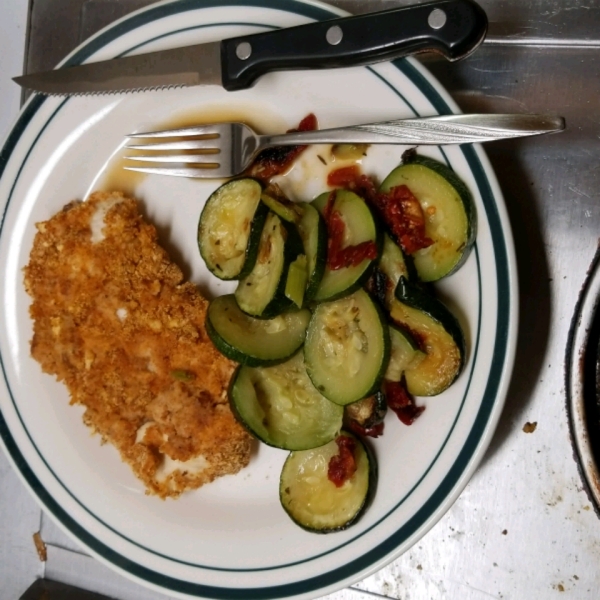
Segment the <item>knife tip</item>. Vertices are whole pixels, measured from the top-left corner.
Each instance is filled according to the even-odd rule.
[[[16,76],[11,79],[22,88],[35,92],[45,93],[36,88],[36,86],[32,85],[30,77],[27,75],[20,76]]]

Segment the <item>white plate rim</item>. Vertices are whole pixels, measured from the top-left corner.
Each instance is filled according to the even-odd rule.
[[[5,450],[20,476],[38,500],[69,533],[88,547],[93,554],[132,577],[175,593],[215,597],[280,597],[311,593],[335,586],[339,587],[376,570],[396,556],[395,549],[418,531],[420,537],[437,521],[458,496],[483,456],[501,412],[514,358],[517,318],[517,293],[513,244],[500,190],[485,154],[479,146],[463,146],[462,151],[479,186],[492,232],[497,269],[498,293],[498,318],[493,365],[475,425],[454,465],[429,501],[415,516],[410,528],[408,523],[376,548],[372,549],[357,561],[313,579],[260,590],[209,587],[171,579],[135,563],[127,566],[127,559],[108,548],[102,548],[102,544],[65,514],[43,487],[24,459],[4,420],[0,414],[0,432]],[[158,19],[164,14],[224,4],[214,0],[184,0],[180,2],[165,2],[134,13],[103,30],[74,51],[62,64],[77,64],[111,40],[138,26],[139,19]],[[414,82],[440,113],[459,112],[448,95],[427,71],[411,58],[393,63]],[[317,2],[302,0],[239,0],[231,5],[269,6],[284,10],[302,11],[312,18],[324,18],[342,14],[339,10]],[[35,95],[27,103],[5,142],[0,159],[1,178],[12,151],[44,99]],[[6,211],[5,207],[0,228],[1,233]]]

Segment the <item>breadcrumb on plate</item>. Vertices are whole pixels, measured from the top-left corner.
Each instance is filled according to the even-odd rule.
[[[143,220],[135,200],[118,193],[96,192],[85,202],[72,202],[48,221],[37,223],[37,232],[25,274],[25,288],[33,300],[29,311],[35,325],[30,352],[44,370],[66,384],[73,403],[85,406],[84,422],[119,450],[120,454],[146,486],[147,492],[166,498],[203,485],[222,475],[236,473],[250,462],[251,438],[231,413],[226,392],[235,364],[218,352],[206,334],[204,323],[208,303],[193,284],[183,282],[183,274],[158,244],[156,228]]]

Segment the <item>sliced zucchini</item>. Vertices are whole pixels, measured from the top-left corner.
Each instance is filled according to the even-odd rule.
[[[240,422],[254,435],[268,445],[289,450],[303,450],[317,447],[326,444],[337,436],[342,426],[343,408],[329,401],[317,391],[307,376],[301,351],[286,362],[276,366],[259,368],[240,367],[233,377],[229,392],[230,403]]]
[[[377,268],[374,268],[364,287],[386,312],[389,306],[389,300],[395,298],[393,295],[394,289],[391,285],[389,278],[381,271]]]
[[[358,143],[356,144],[346,144],[342,143],[340,144],[334,144],[331,149],[331,153],[334,159],[337,160],[359,161],[363,159],[366,154],[369,144]]]
[[[476,236],[476,213],[471,193],[466,186],[450,168],[435,160],[412,153],[405,159],[405,163],[393,170],[382,183],[381,190],[385,192],[396,186],[406,185],[421,204],[425,217],[425,233],[434,243],[429,247],[416,251],[413,255],[415,268],[421,281],[431,282],[438,280],[456,271],[466,261]]]
[[[393,321],[409,330],[419,344],[420,348],[425,354],[422,360],[406,369],[404,374],[408,391],[415,396],[432,396],[441,393],[451,385],[461,372],[465,358],[465,344],[463,332],[454,315],[438,300],[401,277],[396,290],[396,301],[392,303],[390,314]]]
[[[226,295],[215,298],[210,304],[207,312],[206,329],[209,336],[219,351],[229,358],[242,364],[255,367],[275,364],[286,360],[295,354],[304,342],[306,331],[311,315],[308,310],[303,310],[284,313],[269,320],[253,318],[241,311],[233,295]]]
[[[292,223],[298,223],[302,215],[301,208],[295,203],[280,195],[276,195],[263,192],[261,198],[264,204],[273,212],[286,221]]]
[[[344,247],[352,246],[371,241],[378,244],[378,231],[372,214],[365,201],[353,192],[339,189],[333,192],[327,192],[319,196],[312,204],[323,214],[331,194],[336,194],[332,210],[340,213],[345,226]],[[332,270],[326,265],[320,285],[314,297],[315,301],[333,300],[349,294],[359,288],[369,275],[370,269],[374,261],[370,259],[364,259],[359,265]]]
[[[387,413],[387,405],[386,398],[383,392],[377,391],[376,393],[344,407],[344,422],[347,428],[355,432],[357,426],[362,434],[367,434],[371,430],[382,423]]]
[[[280,501],[284,509],[293,521],[306,530],[317,533],[327,533],[342,530],[355,523],[365,509],[374,493],[377,481],[377,469],[374,456],[360,439],[343,431],[340,437],[350,438],[354,444],[353,452],[356,469],[351,477],[338,487],[329,479],[329,466],[332,459],[340,453],[337,439],[319,448],[297,452],[291,452],[283,466],[280,481]]]
[[[260,201],[262,190],[260,183],[250,177],[230,181],[221,186],[209,197],[201,214],[198,229],[198,243],[200,252],[210,272],[220,279],[227,280],[245,277],[252,269],[257,256],[259,241],[268,210],[266,206]]]
[[[385,380],[396,382],[400,381],[404,372],[408,369],[415,368],[425,357],[425,353],[420,350],[418,344],[410,333],[396,324],[390,324],[390,339],[391,345],[390,358],[386,372],[384,376]]]
[[[382,251],[376,268],[373,272],[368,283],[367,288],[376,298],[379,303],[387,310],[395,297],[394,292],[400,277],[404,277],[409,280],[413,280],[416,276],[413,263],[410,256],[406,256],[402,250],[390,236],[386,233],[383,237]]]
[[[335,301],[319,304],[313,313],[308,329],[304,349],[307,372],[314,384],[325,397],[340,405],[346,405],[361,399],[375,392],[378,388],[389,361],[389,329],[379,308],[365,291],[361,289],[351,295]]]
[[[305,303],[313,299],[321,282],[325,268],[327,257],[327,230],[325,222],[318,210],[313,206],[309,204],[302,204],[302,217],[297,224],[298,230],[303,243],[305,254],[307,258],[307,270],[308,278],[304,297]]]
[[[305,254],[300,254],[290,265],[287,278],[285,290],[285,296],[289,299],[300,309],[303,305],[308,276],[307,269],[307,259]]]
[[[390,236],[386,233],[383,237],[383,243],[382,252],[378,264],[378,268],[389,278],[394,290],[401,276],[409,280],[415,279],[415,273],[414,266],[410,256],[406,256],[402,250]]]
[[[285,294],[289,267],[302,251],[302,244],[299,236],[294,226],[282,220],[273,213],[269,212],[264,225],[259,244],[258,255],[254,267],[250,273],[240,281],[235,292],[235,298],[241,310],[251,316],[262,318],[271,318],[281,313],[291,306],[292,302]]]

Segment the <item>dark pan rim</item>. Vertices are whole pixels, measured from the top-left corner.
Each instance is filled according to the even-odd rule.
[[[600,252],[599,248],[590,267],[586,280],[580,292],[571,323],[566,351],[565,374],[566,405],[574,456],[587,494],[598,516],[600,517],[600,399],[598,386],[600,371]]]

